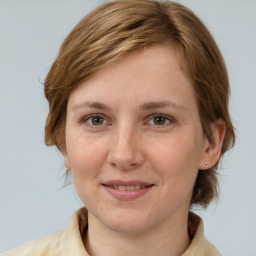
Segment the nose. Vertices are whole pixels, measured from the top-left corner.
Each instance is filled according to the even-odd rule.
[[[114,133],[111,143],[111,147],[110,147],[107,159],[108,163],[117,168],[121,170],[128,170],[135,169],[142,165],[144,161],[144,158],[141,145],[141,134],[133,127],[129,127],[124,125],[123,127],[119,127]]]

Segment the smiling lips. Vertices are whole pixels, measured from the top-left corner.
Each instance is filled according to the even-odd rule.
[[[143,185],[138,185],[126,186],[116,185],[112,185],[109,187],[119,190],[129,190],[129,191],[133,190],[137,190],[147,187]]]
[[[137,199],[149,191],[155,185],[139,181],[132,181],[126,182],[118,180],[112,180],[102,184],[107,191],[115,198],[119,200],[123,200],[125,201]]]

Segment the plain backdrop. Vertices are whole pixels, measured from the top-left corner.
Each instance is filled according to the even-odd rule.
[[[104,1],[86,0],[22,0],[0,0],[0,253],[26,241],[56,232],[64,229],[73,212],[82,205],[78,198],[72,185],[62,189],[64,168],[62,156],[55,148],[47,148],[44,144],[44,127],[48,106],[43,94],[43,82],[46,74],[56,56],[60,44],[76,23],[87,13]],[[213,205],[206,211],[198,211],[204,220],[206,237],[226,256],[256,255],[255,239],[256,221],[256,181],[256,74],[256,0],[217,0],[213,1],[203,0],[185,0],[180,2],[188,6],[202,19],[213,34],[224,56],[229,73],[232,92],[231,96],[230,109],[237,135],[237,142],[235,147],[225,158],[220,171],[221,191],[221,196],[217,205]]]

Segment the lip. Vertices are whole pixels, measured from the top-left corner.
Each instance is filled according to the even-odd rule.
[[[116,199],[123,201],[135,200],[141,197],[145,194],[147,193],[153,188],[154,184],[149,183],[137,180],[124,181],[118,180],[110,180],[101,184],[103,185],[103,186],[110,195]],[[122,190],[116,189],[112,186],[134,186],[136,185],[145,186],[145,187],[135,190]]]
[[[121,186],[135,186],[133,185],[147,186],[154,185],[154,184],[141,181],[137,180],[124,181],[120,180],[110,180],[101,184],[108,186],[114,185],[116,186],[120,185]]]

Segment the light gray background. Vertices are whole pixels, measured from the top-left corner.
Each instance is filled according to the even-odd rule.
[[[82,0],[22,0],[0,0],[0,252],[32,239],[59,231],[64,229],[73,212],[82,205],[76,195],[73,186],[64,189],[60,189],[63,183],[62,175],[64,171],[64,166],[61,155],[53,148],[47,148],[44,144],[44,125],[48,107],[43,95],[43,81],[47,72],[57,53],[59,47],[64,38],[77,22],[89,11],[104,1]],[[256,1],[252,0],[217,0],[213,1],[203,0],[180,1],[193,9],[204,21],[215,37],[222,51],[228,67],[232,91],[230,108],[234,123],[237,129],[237,141],[236,146],[226,157],[222,167],[221,186],[221,197],[217,206],[212,206],[206,212],[199,211],[204,220],[207,238],[214,243],[225,256],[256,255],[255,239],[256,221],[256,188],[255,184],[256,176],[255,162],[256,158],[256,46]]]

